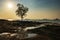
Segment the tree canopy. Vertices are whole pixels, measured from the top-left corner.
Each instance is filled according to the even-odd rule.
[[[17,4],[18,9],[16,11],[16,15],[17,15],[22,18],[20,19],[23,20],[23,19],[26,14],[28,10],[28,8],[21,4]]]

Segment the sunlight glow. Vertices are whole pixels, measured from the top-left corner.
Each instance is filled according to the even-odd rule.
[[[13,4],[11,3],[9,3],[7,4],[8,8],[13,8]]]

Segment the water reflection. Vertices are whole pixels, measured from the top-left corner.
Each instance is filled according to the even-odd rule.
[[[0,36],[3,37],[7,37],[7,38],[16,36],[17,38],[18,33],[1,33]],[[26,34],[28,35],[28,36],[24,38],[29,38],[37,36],[37,34],[31,33]]]
[[[17,30],[14,30],[14,31],[19,31],[15,33],[8,33],[8,32],[2,33],[0,34],[0,36],[2,36],[2,37],[14,37],[14,36],[16,37],[19,38],[18,36],[20,35],[20,38],[21,38],[21,36],[24,36],[24,34],[28,36],[25,36],[24,38],[31,38],[31,37],[35,37],[36,35],[39,35],[34,33],[27,33],[27,31],[28,29],[35,29],[36,28],[42,27],[45,26],[44,24],[41,24],[42,25],[36,26],[36,27],[27,27],[23,29],[21,32],[21,27],[18,28]],[[22,33],[22,34],[21,34]],[[26,34],[25,34],[26,33]],[[22,38],[23,38],[23,37]]]

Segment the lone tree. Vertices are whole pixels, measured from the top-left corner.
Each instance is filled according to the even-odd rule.
[[[16,16],[17,14],[20,18],[21,16],[21,21],[22,21],[28,10],[28,8],[19,3],[17,5],[18,9],[16,11]],[[21,26],[23,27],[19,27],[17,30],[17,34],[18,33],[17,37],[21,39],[25,38],[27,34],[26,35],[24,28],[26,27]]]
[[[26,14],[28,10],[28,8],[23,6],[23,5],[18,3],[17,5],[18,9],[16,11],[17,14],[15,15],[17,15],[22,18],[20,19],[23,20],[23,19]]]

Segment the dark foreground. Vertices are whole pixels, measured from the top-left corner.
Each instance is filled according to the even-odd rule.
[[[29,21],[31,22],[27,21],[22,22],[24,21],[10,21],[4,20],[0,20],[0,34],[6,32],[11,33],[9,34],[0,36],[0,40],[60,40],[60,23],[51,23],[47,22],[49,23],[45,22],[44,23],[42,22],[43,23],[35,22]],[[24,27],[22,26],[26,27],[27,25],[27,27],[31,26],[29,27],[34,26],[40,25],[43,24],[44,26],[33,29],[29,29],[28,28],[27,33],[33,33],[37,34],[37,35],[33,37],[21,39],[15,37],[17,36],[9,36],[13,33],[15,33],[17,32],[13,30],[15,30],[19,27]],[[22,24],[21,25],[21,23],[22,23]]]

